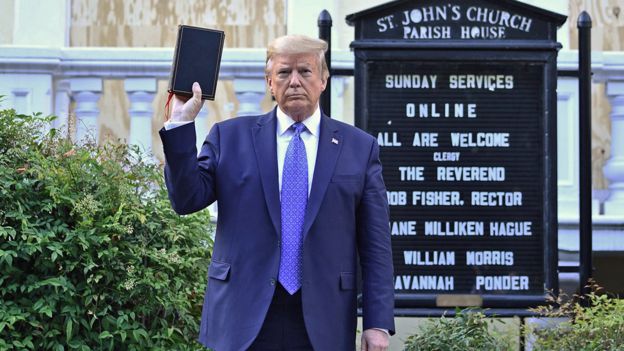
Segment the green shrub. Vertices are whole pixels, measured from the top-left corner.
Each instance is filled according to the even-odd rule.
[[[197,350],[202,348],[196,341],[211,248],[209,213],[205,211],[181,218],[171,210],[164,185],[161,167],[146,159],[137,148],[111,144],[99,146],[87,142],[79,146],[52,131],[43,133],[51,119],[38,116],[16,115],[14,110],[2,110],[0,114],[0,350]]]
[[[540,307],[534,310],[544,317],[562,317],[568,319],[553,328],[529,328],[524,332],[531,337],[534,350],[571,351],[605,351],[624,350],[624,300],[604,294],[598,294],[598,286],[593,286],[594,291],[585,298],[588,302],[588,307],[583,306],[578,298],[565,300],[565,296],[560,296],[555,300],[556,304]]]
[[[418,333],[409,337],[404,346],[404,351],[486,351],[513,350],[514,348],[511,336],[500,334],[491,328],[491,323],[503,321],[493,318],[487,318],[483,313],[468,309],[461,310],[457,309],[455,317],[451,317],[443,316],[439,318],[429,320],[425,325],[421,326]]]

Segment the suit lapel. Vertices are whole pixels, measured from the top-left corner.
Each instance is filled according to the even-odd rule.
[[[325,194],[329,182],[330,182],[342,145],[342,137],[335,122],[328,117],[323,115],[321,119],[319,140],[318,143],[318,149],[310,196],[307,206],[303,232],[304,240],[318,212]]]
[[[257,125],[253,127],[252,131],[254,147],[267,207],[278,237],[281,236],[281,221],[278,182],[276,127],[275,108],[273,112],[266,114],[259,119]]]

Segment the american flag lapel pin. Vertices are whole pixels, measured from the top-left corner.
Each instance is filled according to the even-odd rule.
[[[332,138],[331,142],[336,145],[340,144],[339,143],[339,142],[336,138]]]

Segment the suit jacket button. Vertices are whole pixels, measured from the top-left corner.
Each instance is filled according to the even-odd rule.
[[[270,285],[273,286],[276,284],[276,280],[272,278],[270,281]]]

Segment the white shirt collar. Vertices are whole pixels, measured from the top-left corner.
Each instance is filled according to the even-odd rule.
[[[321,114],[318,105],[313,114],[309,117],[303,120],[302,122],[306,127],[309,132],[314,136],[319,137],[320,133],[320,128]],[[282,135],[296,122],[279,108],[278,105],[276,116],[277,114],[277,119],[278,135]]]

